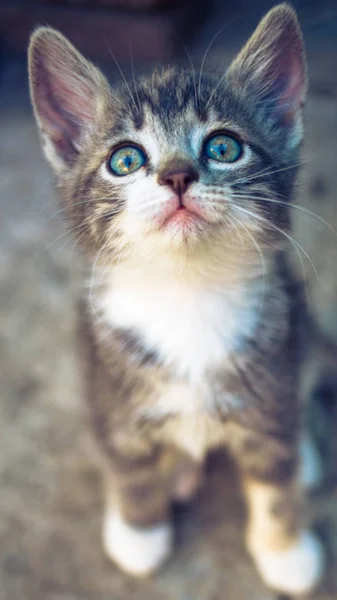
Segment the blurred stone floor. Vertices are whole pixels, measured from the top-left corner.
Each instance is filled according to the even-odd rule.
[[[151,580],[138,582],[120,573],[104,556],[100,545],[101,505],[100,482],[95,467],[86,410],[76,356],[77,308],[80,296],[79,263],[72,238],[65,234],[49,171],[42,157],[28,101],[25,66],[14,60],[8,60],[2,67],[0,83],[0,402],[0,600],[125,600],[131,597],[138,600],[270,600],[278,598],[262,585],[243,547],[244,509],[232,470],[222,457],[211,461],[208,487],[202,491],[192,505],[177,512],[177,547],[175,555],[165,568]],[[303,178],[298,202],[337,228],[337,11],[333,2],[322,2],[320,7],[311,2],[302,12],[308,51],[311,84],[307,112],[307,137]],[[319,222],[297,217],[295,237],[304,247],[317,268],[319,279],[314,276],[309,262],[304,258],[312,309],[321,327],[333,340],[337,340],[337,239]],[[337,599],[337,487],[330,481],[308,503],[307,518],[314,523],[327,546],[328,570],[321,587],[313,597],[317,600]],[[210,63],[223,69],[258,20],[262,9],[250,7],[240,20],[240,2],[234,11],[236,20],[224,37],[220,35],[210,53]],[[214,33],[229,18],[223,7],[219,7],[190,50],[197,64]],[[329,418],[321,420],[320,439],[333,436],[334,428]],[[319,375],[322,360],[314,357],[308,373],[311,382]],[[335,370],[334,358],[329,354],[330,370]]]

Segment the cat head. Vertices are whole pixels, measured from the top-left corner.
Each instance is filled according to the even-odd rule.
[[[257,255],[261,246],[271,249],[287,238],[280,232],[289,228],[289,204],[299,158],[299,149],[302,136],[302,111],[306,89],[306,71],[302,37],[295,13],[287,4],[281,4],[269,12],[224,75],[219,77],[169,68],[111,87],[101,72],[81,55],[59,32],[49,28],[38,28],[32,36],[29,51],[29,69],[31,97],[46,156],[56,174],[58,186],[70,217],[89,253],[99,252],[112,261],[126,253],[141,253],[145,247],[148,255],[199,251],[202,245],[211,249],[231,243]]]

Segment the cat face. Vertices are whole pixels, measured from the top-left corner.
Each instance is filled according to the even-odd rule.
[[[148,256],[154,253],[200,252],[200,248],[231,245],[258,254],[262,248],[273,249],[287,238],[289,223],[289,201],[298,163],[298,155],[302,132],[301,114],[306,84],[302,39],[295,13],[286,5],[281,5],[269,12],[225,75],[219,79],[205,74],[197,75],[176,69],[167,69],[111,89],[102,74],[79,54],[60,33],[40,27],[33,36],[30,48],[30,77],[32,98],[46,154],[57,175],[58,183],[70,217],[89,250],[99,251],[110,260],[123,253],[136,253],[147,247]]]

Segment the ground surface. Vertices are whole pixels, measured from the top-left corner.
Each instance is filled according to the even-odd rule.
[[[0,250],[0,376],[1,380],[0,497],[0,600],[124,600],[130,597],[141,600],[272,600],[276,597],[261,584],[249,559],[244,552],[242,534],[244,511],[232,471],[222,459],[213,460],[208,488],[202,491],[191,507],[177,514],[177,552],[167,567],[151,581],[137,582],[121,574],[104,557],[100,546],[101,501],[99,480],[92,455],[89,429],[76,357],[77,306],[79,298],[79,276],[73,241],[65,236],[47,168],[42,158],[27,97],[24,68],[12,61],[3,69],[1,87],[0,141],[1,223]],[[324,25],[309,11],[306,23],[311,81],[307,118],[306,168],[300,202],[333,224],[337,222],[337,209],[334,198],[337,187],[337,87],[336,10],[325,4]],[[308,271],[313,310],[322,326],[337,339],[336,303],[337,244],[332,235],[307,219],[297,219],[296,239],[304,243],[319,272],[319,281]],[[309,502],[308,517],[316,523],[327,544],[329,563],[327,575],[315,600],[331,600],[337,597],[337,487],[329,485]],[[222,38],[214,47],[215,62],[231,50]],[[214,27],[204,32],[204,48],[215,31]],[[323,422],[320,434],[323,438],[330,435]],[[251,20],[255,24],[259,10],[255,12]],[[235,39],[233,48],[240,44]]]

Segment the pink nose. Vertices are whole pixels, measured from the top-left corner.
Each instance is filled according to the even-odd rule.
[[[189,165],[177,166],[175,167],[171,165],[161,171],[158,175],[158,183],[161,185],[165,185],[173,189],[173,190],[177,195],[182,196],[186,191],[191,184],[199,179],[199,175],[193,166]]]

